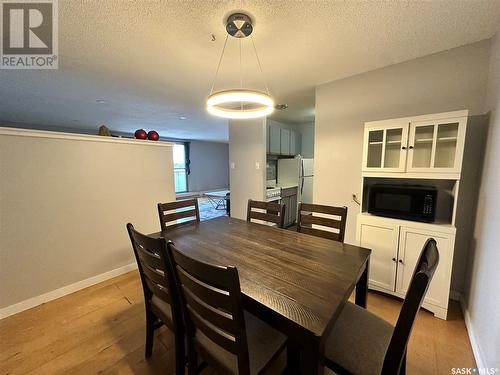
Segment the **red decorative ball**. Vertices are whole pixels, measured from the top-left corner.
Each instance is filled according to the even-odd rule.
[[[139,129],[135,131],[134,135],[136,139],[147,139],[148,135],[144,129]]]
[[[147,135],[148,139],[154,141],[158,141],[159,139],[159,135],[156,131],[152,130],[153,131],[149,131]]]

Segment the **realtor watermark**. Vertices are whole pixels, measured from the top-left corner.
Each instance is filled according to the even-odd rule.
[[[491,375],[498,374],[500,369],[495,367],[491,368],[471,367],[473,368],[451,368],[451,372],[450,373],[454,375],[456,374],[467,375],[465,374],[476,375]]]
[[[57,0],[0,0],[1,43],[0,54],[0,69],[58,69],[58,5]]]

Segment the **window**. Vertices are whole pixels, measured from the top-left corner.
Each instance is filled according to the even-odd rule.
[[[173,150],[174,174],[175,193],[186,192],[187,190],[187,176],[185,154],[185,144],[175,144]]]

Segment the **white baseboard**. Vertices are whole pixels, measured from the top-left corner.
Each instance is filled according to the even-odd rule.
[[[137,269],[137,265],[135,262],[109,271],[77,282],[40,295],[25,300],[10,306],[0,309],[0,319],[2,319],[12,315],[64,296],[120,275]]]
[[[484,368],[482,369],[489,368],[483,359],[481,354],[477,339],[475,335],[473,325],[471,320],[470,315],[462,295],[460,293],[459,298],[460,305],[464,316],[464,319],[472,349],[476,364],[478,368]]]

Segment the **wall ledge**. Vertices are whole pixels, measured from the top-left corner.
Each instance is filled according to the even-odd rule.
[[[10,316],[35,307],[47,302],[51,301],[94,285],[115,277],[137,269],[137,263],[135,262],[112,270],[74,283],[40,295],[33,297],[12,305],[0,309],[0,320]]]
[[[38,130],[18,128],[0,127],[0,135],[11,136],[38,137],[37,138],[65,139],[86,141],[125,144],[131,144],[143,146],[166,147],[170,147],[175,144],[171,142],[141,140],[125,138],[82,134],[62,132]]]

